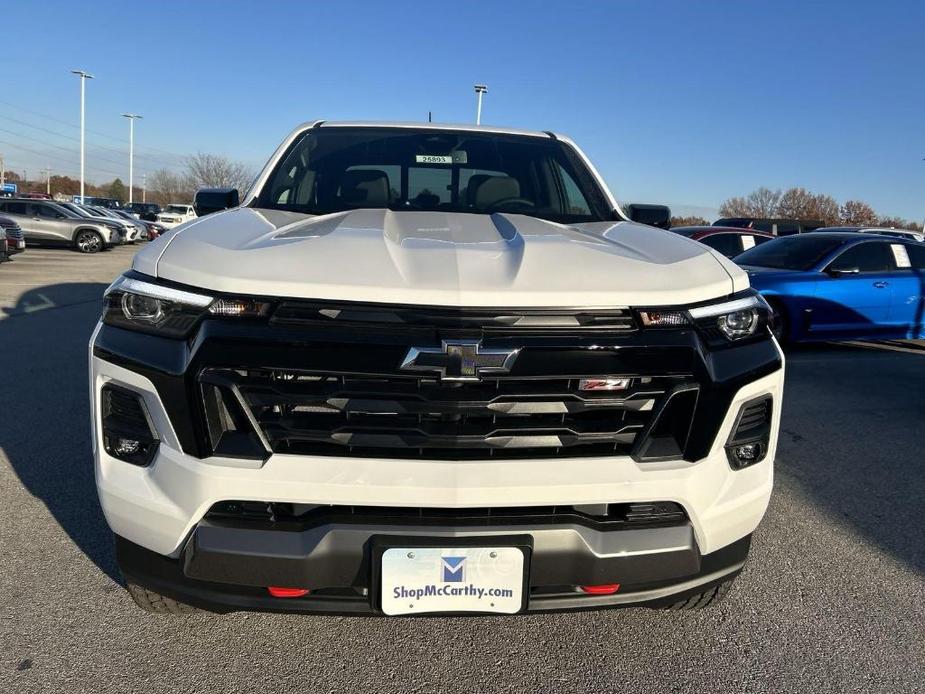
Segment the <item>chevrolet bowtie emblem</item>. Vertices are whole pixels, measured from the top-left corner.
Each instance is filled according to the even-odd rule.
[[[455,381],[478,381],[484,375],[508,373],[520,349],[502,349],[482,348],[479,340],[444,340],[441,347],[411,347],[400,366],[401,370],[425,372],[439,376],[440,380]]]

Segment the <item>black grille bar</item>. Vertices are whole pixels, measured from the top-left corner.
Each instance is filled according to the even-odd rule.
[[[407,376],[364,376],[271,369],[207,369],[201,374],[200,381],[217,390],[224,405],[232,411],[241,405],[254,431],[272,453],[372,457],[471,459],[562,456],[627,455],[638,449],[640,433],[652,430],[653,414],[667,410],[661,405],[680,388],[696,390],[697,385],[684,376],[632,376],[624,392],[579,391],[580,379],[499,377],[476,382],[444,382],[431,378]],[[680,458],[693,413],[694,399],[686,407],[671,407],[670,416],[681,420],[681,425],[656,430],[666,437],[676,430],[682,433],[671,449]],[[218,406],[214,395],[205,398],[209,426],[230,420],[209,410]],[[213,442],[227,438],[223,432],[212,432]],[[247,425],[238,423],[234,430],[247,432]]]

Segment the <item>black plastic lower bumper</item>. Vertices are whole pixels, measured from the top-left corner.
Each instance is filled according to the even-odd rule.
[[[386,540],[394,546],[412,546],[422,538],[431,543],[439,540],[447,546],[502,536],[523,539],[531,544],[527,612],[668,604],[730,578],[741,570],[749,549],[751,535],[711,554],[700,555],[689,525],[601,533],[576,526],[514,527],[475,530],[471,528],[449,529],[331,525],[295,532],[273,532],[216,526],[204,522],[197,528],[178,559],[164,557],[117,536],[116,543],[118,562],[127,580],[180,601],[212,611],[276,611],[381,615],[378,606],[378,583],[374,548]],[[294,599],[270,597],[267,586],[311,587],[311,595]],[[590,595],[576,590],[576,586],[620,582],[620,591],[610,595]]]

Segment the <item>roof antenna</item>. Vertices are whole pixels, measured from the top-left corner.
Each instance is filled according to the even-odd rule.
[[[432,113],[430,110],[428,113],[428,121],[429,123],[432,122]]]

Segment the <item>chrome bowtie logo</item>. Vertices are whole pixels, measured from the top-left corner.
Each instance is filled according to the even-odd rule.
[[[426,372],[438,375],[441,380],[458,381],[477,381],[484,375],[507,373],[519,353],[519,349],[494,349],[482,348],[479,340],[444,340],[440,348],[428,347],[410,347],[400,368],[406,371]]]

